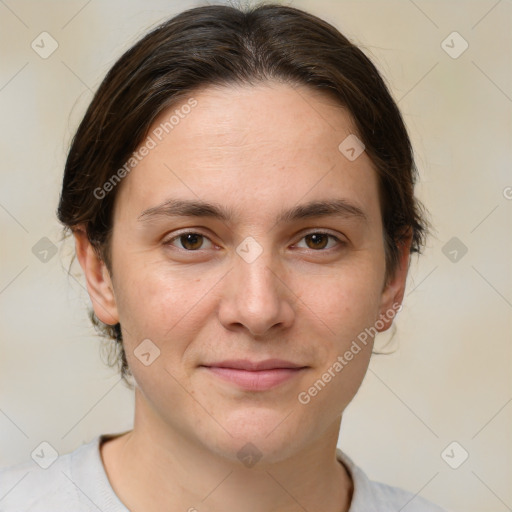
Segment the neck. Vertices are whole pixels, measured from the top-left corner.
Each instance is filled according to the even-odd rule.
[[[322,510],[326,512],[346,512],[349,508],[352,492],[352,481],[345,467],[336,459],[335,454],[340,422],[334,425],[322,438],[299,450],[289,457],[274,463],[264,463],[264,458],[252,466],[223,456],[194,441],[186,432],[178,432],[155,420],[147,404],[136,398],[136,409],[134,429],[129,432],[104,443],[100,449],[107,475],[114,490],[124,504],[133,512],[145,511],[178,510],[197,512],[208,510],[263,512],[278,510],[282,512],[302,512],[306,510]]]

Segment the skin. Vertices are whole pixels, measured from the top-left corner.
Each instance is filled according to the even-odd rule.
[[[402,300],[409,261],[409,243],[400,246],[400,266],[394,274],[386,277],[384,242],[376,173],[366,152],[351,162],[337,148],[350,133],[356,133],[350,114],[328,97],[309,88],[273,83],[251,86],[210,87],[192,94],[199,104],[122,181],[115,204],[112,243],[112,274],[98,257],[82,229],[75,232],[77,256],[84,271],[95,314],[105,323],[121,323],[128,361],[136,382],[134,429],[103,444],[100,453],[114,491],[131,511],[191,510],[210,511],[348,511],[353,484],[346,469],[334,456],[343,412],[356,393],[370,362],[371,341],[306,405],[298,402],[298,393],[309,389],[363,331]],[[259,361],[269,358],[286,359],[307,367],[289,380],[267,391],[248,391],[221,380],[199,365],[235,357]],[[155,216],[140,220],[141,213],[171,198],[207,201],[230,209],[235,215],[227,221],[208,217]],[[360,209],[366,217],[331,215],[277,222],[279,214],[300,204],[341,198]],[[160,356],[147,367],[136,358],[133,351],[146,338],[160,348]],[[248,264],[235,250],[248,237],[253,237],[262,248],[261,256]],[[254,467],[245,467],[236,454],[248,441],[263,455]],[[190,242],[178,236],[186,231],[205,235]],[[316,237],[316,245],[309,235],[321,232],[337,238]],[[154,122],[154,127],[169,117],[169,111]],[[390,320],[380,330],[390,328]]]

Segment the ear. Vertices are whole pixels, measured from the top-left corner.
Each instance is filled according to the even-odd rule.
[[[389,275],[382,292],[381,299],[379,322],[383,327],[376,329],[380,332],[385,331],[391,327],[393,319],[401,306],[404,295],[407,276],[409,267],[410,255],[410,250],[412,239],[411,233],[398,242],[399,258],[398,266],[392,276]]]
[[[84,228],[80,227],[75,229],[73,232],[77,257],[85,275],[87,287],[94,311],[99,320],[106,324],[113,325],[118,323],[119,319],[112,282],[106,265],[97,253],[88,238]]]

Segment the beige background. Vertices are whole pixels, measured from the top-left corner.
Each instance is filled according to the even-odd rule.
[[[512,301],[511,243],[512,179],[510,164],[512,96],[512,6],[510,1],[330,1],[294,0],[290,5],[305,8],[333,23],[367,52],[384,74],[405,117],[416,151],[422,181],[417,192],[428,207],[437,232],[430,240],[425,255],[412,267],[404,309],[397,319],[399,349],[393,355],[375,356],[360,392],[345,414],[340,445],[372,478],[408,489],[455,511],[512,511],[512,385],[511,359]],[[60,230],[55,215],[66,150],[74,130],[102,77],[123,51],[156,23],[200,1],[29,1],[0,0],[0,111],[2,115],[0,213],[1,232],[0,303],[0,466],[28,459],[33,449],[44,439],[64,454],[98,434],[131,428],[133,396],[119,381],[117,374],[102,363],[98,343],[85,315],[88,297],[78,281],[66,274],[72,245],[60,242]],[[31,49],[31,43],[43,31],[49,32],[60,47],[45,60]],[[468,49],[455,60],[440,45],[455,30],[469,43]],[[59,246],[59,253],[43,264],[32,252],[32,247],[45,236]],[[457,470],[449,467],[440,454],[454,440],[462,446],[449,453],[456,460],[465,449],[470,456]],[[441,250],[455,236],[469,249],[458,262],[452,262]],[[458,50],[462,40],[447,39]]]

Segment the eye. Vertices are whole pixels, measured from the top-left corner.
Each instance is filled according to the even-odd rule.
[[[202,249],[211,248],[213,247],[211,242],[206,236],[199,233],[191,232],[185,232],[170,239],[169,241],[165,242],[165,245],[172,245],[181,249],[189,251],[195,251],[202,248]],[[206,240],[210,243],[210,247],[203,247]],[[176,246],[175,242],[179,242],[180,246]]]
[[[184,232],[169,239],[165,244],[187,251],[192,252],[202,249],[212,249],[213,245],[209,238],[200,233],[192,232]],[[331,249],[337,245],[343,245],[343,242],[335,236],[325,232],[313,232],[304,236],[300,241],[304,240],[306,245],[297,244],[297,247],[310,249],[318,251]],[[206,246],[204,244],[211,244]]]
[[[316,250],[330,249],[338,244],[339,245],[344,243],[333,235],[323,232],[314,232],[308,234],[304,236],[301,240],[305,240],[306,248]],[[330,240],[336,241],[329,246]],[[297,247],[301,247],[298,244]]]

